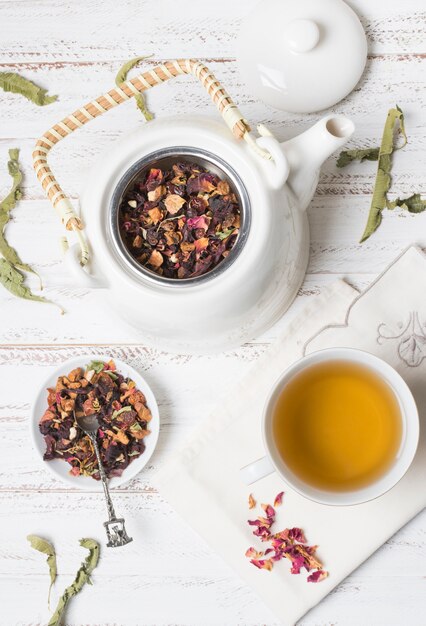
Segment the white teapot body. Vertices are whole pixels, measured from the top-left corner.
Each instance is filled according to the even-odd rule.
[[[270,152],[274,160],[269,161],[258,156],[247,143],[235,140],[221,122],[212,118],[184,116],[155,120],[123,138],[94,166],[81,199],[82,218],[85,222],[93,259],[87,272],[79,266],[75,247],[67,253],[69,265],[84,284],[103,289],[110,303],[128,323],[142,330],[147,342],[166,350],[203,353],[234,348],[262,333],[282,316],[293,300],[304,278],[309,256],[309,229],[306,210],[317,184],[319,167],[324,159],[347,140],[353,131],[352,123],[341,117],[328,117],[299,137],[282,145],[270,135],[258,139],[259,144]],[[111,219],[116,189],[123,177],[135,163],[165,150],[183,154],[204,153],[225,164],[224,171],[234,172],[247,197],[247,225],[244,242],[235,258],[223,271],[212,272],[192,284],[180,284],[179,279],[166,283],[150,278],[125,262],[118,247]]]

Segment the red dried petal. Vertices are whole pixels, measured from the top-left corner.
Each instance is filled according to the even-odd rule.
[[[245,556],[248,558],[259,559],[263,557],[266,553],[265,551],[265,553],[261,551],[257,551],[254,547],[251,547],[246,551]]]
[[[305,543],[307,542],[306,538],[302,529],[296,527],[288,530],[288,537],[291,541],[295,541],[301,543]]]
[[[308,582],[316,583],[321,581],[328,577],[328,572],[323,570],[317,570],[309,575],[307,579],[307,583]]]
[[[250,495],[249,493],[248,502],[249,509],[251,509],[255,508],[256,504],[256,501],[251,493]]]
[[[273,519],[275,516],[275,511],[273,507],[269,504],[261,504],[262,508],[265,512],[268,518],[269,519]]]
[[[292,558],[291,561],[292,561],[291,574],[299,574],[301,569],[305,565],[305,561],[303,557],[301,556],[297,556],[299,557]]]
[[[273,563],[271,559],[265,559],[267,560],[259,559],[251,559],[251,561],[250,562],[258,568],[261,569],[265,569],[269,571],[271,571],[273,567]]]
[[[272,569],[273,563],[285,558],[291,562],[291,574],[299,574],[303,567],[308,571],[315,570],[308,578],[308,582],[318,582],[328,576],[328,573],[322,570],[322,564],[314,555],[318,546],[306,546],[306,538],[302,529],[297,527],[288,528],[273,534],[270,530],[275,521],[275,508],[268,504],[262,504],[266,517],[261,516],[254,520],[248,520],[248,524],[256,527],[253,532],[262,542],[269,541],[271,546],[263,552],[258,552],[252,546],[246,553],[247,558],[253,557],[251,562],[260,569]],[[280,492],[275,499],[275,504],[281,505],[284,492]],[[269,559],[258,558],[271,554]],[[250,493],[249,502],[250,506],[250,498],[254,501],[253,497]]]
[[[274,507],[280,506],[282,504],[282,500],[284,495],[284,491],[281,492],[276,495],[274,502]]]

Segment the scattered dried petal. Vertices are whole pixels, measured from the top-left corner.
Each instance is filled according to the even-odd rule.
[[[309,575],[307,579],[307,582],[312,582],[314,583],[319,582],[323,580],[328,577],[328,572],[323,570],[317,570]]]
[[[324,579],[328,574],[322,570],[322,563],[314,556],[318,546],[306,546],[306,538],[302,529],[297,527],[285,529],[273,534],[271,528],[275,521],[275,509],[269,504],[262,504],[262,509],[266,512],[266,517],[261,516],[254,520],[248,520],[248,524],[254,528],[253,535],[259,537],[262,542],[270,542],[270,547],[263,551],[258,551],[252,546],[246,552],[246,557],[251,559],[251,563],[260,569],[272,569],[274,563],[286,558],[291,564],[291,574],[299,575],[303,567],[307,572],[315,571],[307,578],[308,582],[318,582]],[[276,496],[274,503],[276,506],[282,503],[283,491]],[[256,503],[251,493],[249,499],[249,508],[252,508],[251,502]],[[267,555],[271,556],[267,559],[263,559]]]
[[[282,504],[282,500],[284,495],[284,491],[281,492],[276,495],[274,502],[274,507],[280,506]]]
[[[251,509],[255,508],[256,504],[256,502],[252,494],[249,494],[248,502],[249,508],[250,509]]]
[[[267,560],[259,559],[251,559],[250,562],[258,568],[261,569],[266,569],[267,571],[271,571],[273,567],[273,563],[271,559],[265,559]]]

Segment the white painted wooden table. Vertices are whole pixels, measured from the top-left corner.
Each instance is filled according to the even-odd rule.
[[[144,347],[143,335],[113,322],[97,293],[76,288],[62,265],[58,239],[63,232],[30,167],[30,152],[36,138],[61,117],[110,88],[120,63],[138,54],[153,53],[150,63],[183,55],[202,58],[224,83],[250,121],[268,123],[282,140],[313,124],[317,115],[286,115],[253,100],[238,75],[235,62],[235,38],[241,17],[255,5],[256,0],[214,0],[210,3],[191,0],[74,0],[0,0],[0,71],[19,71],[61,96],[57,104],[41,109],[14,95],[0,93],[0,198],[7,192],[9,181],[4,171],[9,147],[20,146],[25,173],[25,196],[8,231],[10,241],[44,278],[47,297],[62,304],[68,313],[62,318],[54,307],[20,301],[0,289],[0,521],[0,622],[2,626],[46,624],[47,571],[42,557],[28,548],[25,538],[28,533],[41,533],[53,539],[59,551],[58,592],[69,583],[84,553],[75,543],[81,536],[103,537],[104,504],[101,495],[66,488],[35,462],[28,437],[29,406],[37,387],[52,366],[93,347],[126,359],[143,373],[157,394],[163,419],[159,447],[148,468],[134,482],[114,493],[116,505],[143,538],[125,550],[109,551],[93,577],[94,586],[85,590],[68,613],[67,625],[114,626],[196,626],[277,625],[276,619],[170,508],[151,486],[151,476],[205,414],[214,399],[209,389],[225,390],[265,351],[282,325],[338,275],[362,289],[411,241],[426,245],[426,215],[412,216],[398,211],[385,213],[381,229],[362,246],[357,243],[366,220],[375,168],[371,162],[337,171],[334,156],[325,164],[316,196],[309,210],[312,235],[309,271],[295,303],[283,321],[256,341],[229,354],[207,357],[173,356]],[[424,0],[349,0],[367,29],[370,45],[369,64],[359,87],[335,109],[350,116],[358,126],[352,144],[363,148],[379,140],[387,109],[397,102],[405,111],[410,145],[395,158],[394,194],[426,193],[426,139],[425,108],[426,22]],[[425,626],[426,554],[425,513],[404,528],[301,622],[305,626],[403,626]],[[124,132],[144,122],[131,103],[124,114],[121,107],[77,133],[53,153],[52,161],[67,191],[77,200],[89,164]],[[215,111],[197,83],[181,79],[148,93],[150,108],[159,116],[174,112]]]

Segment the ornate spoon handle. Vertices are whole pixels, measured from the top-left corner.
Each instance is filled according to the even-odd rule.
[[[131,542],[132,538],[128,536],[125,527],[124,518],[117,518],[109,491],[108,482],[101,459],[98,445],[96,435],[93,434],[89,435],[94,447],[98,463],[99,471],[106,501],[109,519],[104,525],[106,529],[108,540],[107,547],[119,547]]]

